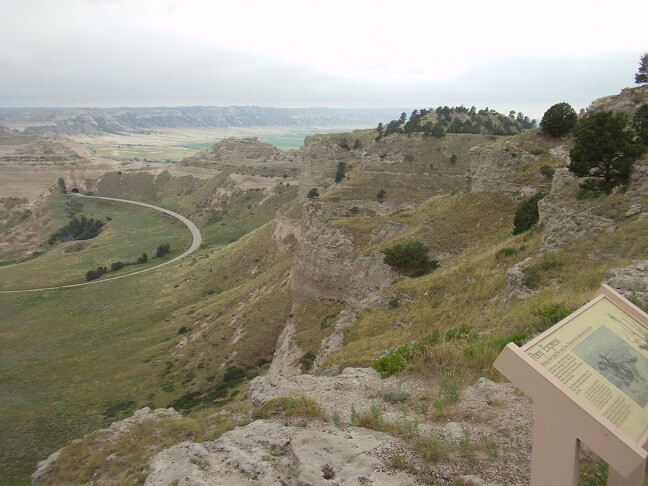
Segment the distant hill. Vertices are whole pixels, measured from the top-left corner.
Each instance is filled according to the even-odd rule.
[[[266,127],[277,126],[301,128],[306,127],[366,127],[375,126],[379,121],[396,116],[403,108],[375,109],[310,108],[280,108],[249,106],[232,106],[228,107],[206,106],[187,107],[113,108],[0,108],[0,124],[24,133],[37,134],[82,135],[95,135],[105,133],[143,133],[162,128],[212,128],[235,127]]]

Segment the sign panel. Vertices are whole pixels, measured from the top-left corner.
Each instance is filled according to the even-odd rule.
[[[586,309],[541,337],[539,341],[533,341],[522,348],[531,358],[575,393],[600,411],[603,416],[634,440],[638,442],[648,429],[648,329],[604,296]]]

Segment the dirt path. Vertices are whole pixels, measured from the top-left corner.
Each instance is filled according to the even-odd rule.
[[[31,289],[17,290],[0,290],[0,293],[8,293],[31,292],[79,287],[87,285],[97,284],[111,280],[119,279],[154,270],[163,266],[177,262],[195,251],[200,246],[202,239],[200,231],[196,225],[188,219],[177,213],[167,209],[145,203],[108,197],[93,196],[75,195],[73,197],[80,197],[107,200],[132,204],[150,208],[167,214],[179,220],[188,227],[192,235],[192,243],[190,247],[181,254],[168,261],[162,263],[158,265],[126,274],[80,283],[60,286]]]

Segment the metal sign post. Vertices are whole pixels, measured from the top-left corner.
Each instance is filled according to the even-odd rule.
[[[493,365],[534,401],[534,429],[531,472],[531,486],[577,486],[579,449],[581,441],[609,464],[608,486],[643,486],[648,446],[648,315],[605,284],[593,300],[522,347],[509,343]]]

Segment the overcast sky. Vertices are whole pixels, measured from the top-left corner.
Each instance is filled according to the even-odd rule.
[[[459,105],[495,108],[503,112],[513,109],[538,118],[553,102],[568,101],[577,109],[586,106],[594,99],[633,85],[641,54],[648,51],[648,0],[585,1],[553,0],[534,1],[410,1],[220,0],[0,0],[0,106],[70,106],[253,105],[287,107],[375,107]]]

